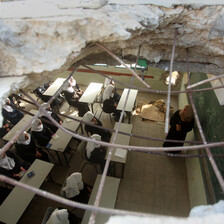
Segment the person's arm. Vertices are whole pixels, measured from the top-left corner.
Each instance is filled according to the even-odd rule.
[[[62,124],[62,120],[60,118],[56,113],[52,112],[52,117],[60,124]]]
[[[193,120],[189,122],[185,122],[182,126],[182,130],[185,132],[190,132],[192,129],[194,125],[194,118]]]
[[[12,179],[13,175],[13,171],[11,170],[7,170],[5,169],[0,167],[0,174],[4,175],[8,177],[11,177]]]
[[[179,115],[179,110],[177,110],[170,118],[170,126],[175,127],[173,126],[177,126],[175,125],[180,123],[178,121],[180,120]]]
[[[95,117],[96,121],[97,119],[97,124],[98,126],[102,126],[102,122],[98,119]]]

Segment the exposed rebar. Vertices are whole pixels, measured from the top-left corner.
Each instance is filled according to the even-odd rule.
[[[176,41],[177,31],[177,27],[175,30],[173,43],[171,59],[170,63],[169,76],[169,81],[167,97],[167,105],[166,109],[165,126],[165,131],[166,135],[168,133],[169,125],[169,121],[170,107],[170,103],[171,87],[171,81],[173,66],[174,57],[175,51]]]

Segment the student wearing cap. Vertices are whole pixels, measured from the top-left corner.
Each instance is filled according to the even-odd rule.
[[[8,150],[7,152],[2,154],[0,157],[0,173],[11,178],[19,179],[21,178],[23,173],[25,173],[29,166],[28,164],[24,163],[14,154]]]
[[[70,79],[65,87],[63,92],[66,99],[69,105],[76,107],[78,110],[79,116],[83,117],[82,116],[88,111],[89,111],[89,108],[87,103],[79,102],[79,100],[81,96],[83,93],[80,89],[74,89],[74,86],[76,86],[76,82],[73,78],[74,81],[69,81],[72,79]]]
[[[4,119],[3,124],[4,125],[9,121],[12,125],[16,125],[24,116],[22,112],[17,109],[16,109],[10,106],[14,104],[13,103],[12,104],[9,98],[7,98],[5,102],[5,105],[3,105],[2,110],[2,115]]]
[[[113,113],[113,114],[115,117],[115,121],[118,121],[120,117],[120,111],[116,109],[119,101],[120,100],[120,96],[119,94],[115,92],[115,87],[113,85],[109,84],[105,89],[103,93],[103,111],[107,113]]]
[[[46,146],[49,142],[51,139],[52,134],[53,134],[47,126],[43,124],[42,123],[40,119],[37,118],[33,120],[31,124],[31,134],[32,136],[37,142],[40,146]]]
[[[106,163],[105,159],[106,151],[105,147],[99,145],[99,144],[92,142],[88,142],[86,146],[86,157],[87,161],[91,162],[92,163],[96,163],[100,165],[102,171],[104,170],[105,164]],[[97,134],[94,134],[89,138],[94,139],[100,141],[101,141],[101,136]]]
[[[109,142],[111,137],[111,133],[107,130],[106,130],[96,127],[86,124],[85,125],[85,130],[86,132],[92,134],[90,135],[97,134],[101,136],[103,141]],[[103,127],[102,126],[102,122],[94,116],[92,112],[88,111],[83,117],[83,121],[85,122],[99,126]]]
[[[24,160],[30,163],[33,163],[35,159],[38,159],[43,160],[49,162],[48,154],[42,150],[37,148],[34,141],[33,137],[31,135],[24,131],[19,137],[15,145],[15,146],[19,153],[19,156]]]

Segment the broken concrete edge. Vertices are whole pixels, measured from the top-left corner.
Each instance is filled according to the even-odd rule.
[[[178,5],[186,6],[190,6],[194,9],[199,9],[202,7],[216,5],[224,5],[224,4],[223,0],[196,0],[198,1],[192,0],[109,0],[108,3],[108,4],[127,5],[150,5],[148,4],[160,6],[171,8]]]

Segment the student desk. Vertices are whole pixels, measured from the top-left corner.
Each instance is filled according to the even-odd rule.
[[[24,126],[32,117],[32,116],[27,114],[11,129],[3,138],[3,140],[9,141],[16,133],[18,131],[22,128],[24,127]]]
[[[58,89],[59,89],[66,79],[64,78],[57,78],[49,87],[43,94],[43,95],[52,96],[55,94]]]
[[[13,224],[17,223],[20,218],[34,196],[36,194],[20,187],[16,186],[11,192],[5,200],[0,207],[0,221],[1,221],[8,224]],[[45,179],[48,175],[54,165],[50,163],[36,159],[21,179],[20,182],[24,183],[37,188],[41,188],[40,187]],[[25,175],[30,172],[34,171],[35,175],[30,178]]]
[[[49,143],[51,144],[50,149],[55,151],[57,155],[58,159],[60,163],[61,164],[62,164],[59,156],[58,152],[62,152],[64,155],[65,160],[68,166],[69,166],[69,164],[65,154],[65,149],[70,141],[72,137],[71,135],[64,132],[64,131],[60,129],[59,128],[55,134],[55,135],[57,138],[56,140],[53,136],[53,139],[52,137]],[[66,118],[62,124],[63,127],[68,129],[73,132],[76,132],[80,126],[80,122],[76,121]],[[75,117],[76,119],[81,120],[82,120],[82,117]]]
[[[3,137],[3,140],[9,141],[16,133],[17,131],[21,130],[22,127],[26,125],[25,124],[34,116],[32,116],[28,114],[26,114],[7,134]],[[35,114],[39,111],[37,110],[33,109],[29,111],[30,113]],[[29,129],[28,127],[27,130]]]
[[[93,104],[101,90],[103,85],[102,83],[97,83],[91,82],[87,88],[84,93],[79,100],[79,102],[83,102],[91,104],[91,109],[93,113]]]
[[[125,149],[114,148],[112,151],[111,162],[115,163],[115,165],[120,164],[122,165],[122,169],[121,178],[123,178],[124,174],[124,170],[126,162],[127,156],[128,151]],[[129,145],[130,139],[131,137],[127,135],[119,134],[118,132],[115,142],[116,144],[127,145]],[[123,132],[131,134],[132,132],[132,124],[121,123],[120,126],[119,130]],[[114,174],[116,177],[116,166],[114,166]],[[109,150],[108,149],[105,158],[106,159],[108,158],[108,154]],[[119,123],[115,123],[114,130],[115,130],[118,124]],[[115,133],[114,132],[112,136],[110,142],[112,142],[113,137]]]
[[[124,110],[124,111],[128,113],[128,123],[130,123],[130,119],[131,113],[134,107],[138,91],[139,90],[131,89],[130,90],[130,91],[126,106]],[[119,110],[123,110],[124,105],[127,95],[129,89],[125,88],[123,91],[123,92],[121,96],[120,100],[116,109]]]
[[[99,205],[101,207],[110,208],[114,208],[116,200],[118,188],[120,183],[120,179],[118,178],[117,178],[106,176],[105,182],[102,193]],[[101,175],[97,175],[97,179],[96,180],[88,203],[89,205],[93,205],[95,200],[98,189],[100,183],[101,177]],[[100,214],[100,213],[96,215],[95,223],[98,224],[105,224],[108,220],[110,216],[109,214]],[[91,211],[85,211],[81,224],[87,224],[91,214]]]

